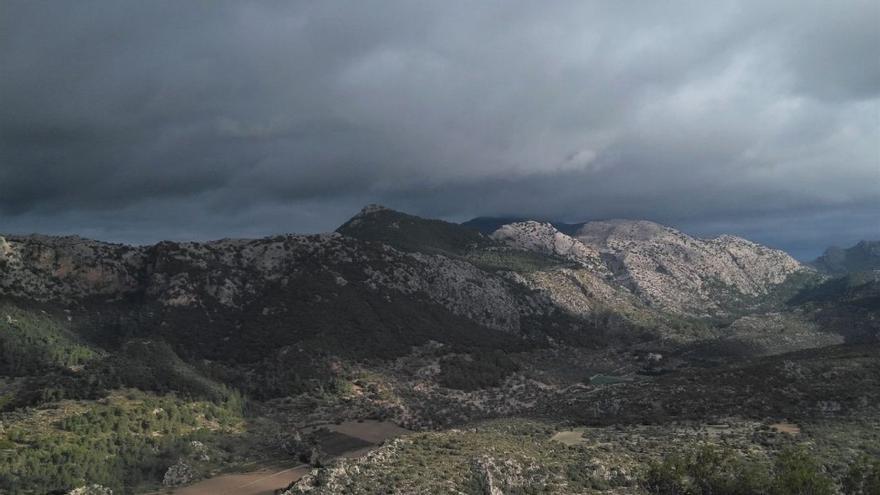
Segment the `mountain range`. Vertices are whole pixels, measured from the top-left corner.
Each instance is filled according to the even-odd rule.
[[[452,426],[502,418],[540,418],[579,424],[637,424],[678,418],[704,422],[728,415],[751,421],[800,415],[800,419],[875,414],[877,356],[852,357],[880,344],[880,242],[864,241],[849,249],[831,248],[815,262],[802,264],[784,252],[727,234],[706,240],[649,221],[615,220],[562,224],[524,219],[481,218],[460,224],[421,218],[371,204],[332,233],[131,246],[78,238],[34,235],[0,237],[0,367],[2,374],[2,447],[17,454],[0,462],[0,490],[16,493],[62,492],[97,482],[125,494],[180,485],[247,462],[308,454],[320,469],[289,488],[294,494],[322,476],[373,487],[350,470],[343,473],[322,468],[320,441],[307,435],[309,424],[378,418],[412,430],[444,431]],[[473,458],[480,483],[522,488],[528,484],[504,467],[504,458]],[[756,382],[763,372],[766,379],[801,373],[791,386],[801,402],[785,404]],[[853,358],[827,380],[849,380],[844,397],[806,379],[827,371],[828,362]],[[716,384],[705,396],[730,391],[711,405],[700,399],[669,401],[695,380]],[[641,494],[637,477],[604,473],[589,478]],[[704,367],[748,375],[749,393],[723,378],[703,376]],[[637,471],[649,461],[640,455],[619,463]],[[398,444],[387,456],[407,450]]]

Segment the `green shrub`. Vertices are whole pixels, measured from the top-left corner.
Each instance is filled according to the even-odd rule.
[[[772,467],[764,463],[748,460],[734,451],[707,446],[702,446],[684,454],[674,455],[649,467],[643,485],[649,493],[659,495],[753,495],[758,494],[781,495],[825,495],[834,493],[834,483],[824,474],[818,462],[803,449],[792,449],[784,451],[778,456]]]
[[[867,456],[863,456],[855,461],[849,468],[847,473],[842,480],[842,489],[844,493],[854,495],[880,495],[880,458],[872,458]]]
[[[818,461],[802,448],[785,449],[776,459],[774,477],[771,487],[770,494],[775,495],[830,495],[835,493],[833,481],[822,472],[822,468]]]
[[[440,361],[441,371],[438,376],[438,382],[444,387],[469,391],[499,386],[507,376],[519,370],[519,366],[503,351],[493,350],[484,353],[467,355],[458,355],[446,357]]]

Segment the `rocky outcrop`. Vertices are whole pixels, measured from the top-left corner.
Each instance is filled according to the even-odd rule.
[[[746,299],[765,296],[790,276],[808,269],[787,254],[734,236],[723,235],[713,239],[698,239],[668,227],[646,221],[613,220],[586,223],[574,234],[575,238],[602,253],[608,267],[615,275],[616,281],[627,286],[650,304],[667,311],[699,315],[707,313],[722,312]]]
[[[448,222],[426,220],[375,206],[366,208],[336,233],[317,235],[285,235],[252,240],[230,239],[208,242],[166,242],[140,247],[104,243],[73,237],[28,236],[0,238],[0,296],[73,305],[87,301],[135,300],[183,311],[219,312],[258,309],[264,317],[284,313],[289,303],[274,300],[277,293],[302,292],[316,304],[344,297],[364,300],[377,297],[390,304],[400,301],[440,306],[449,313],[491,329],[517,333],[526,319],[548,315],[560,309],[576,317],[589,317],[601,309],[639,318],[655,310],[690,315],[718,314],[765,296],[791,275],[807,269],[786,254],[730,235],[700,240],[670,228],[644,221],[589,222],[569,236],[548,223],[525,221],[502,226],[489,237]],[[516,252],[524,250],[540,254],[540,263],[523,268],[510,264],[498,270],[479,264],[480,255]]]
[[[116,298],[136,290],[138,286],[138,270],[143,262],[143,252],[140,248],[94,241],[76,237],[56,237],[32,235],[0,237],[0,294],[12,295],[34,300],[67,302],[80,298],[92,296]]]
[[[503,495],[502,491],[495,479],[492,460],[488,458],[475,459],[474,468],[481,492],[484,495]]]
[[[505,491],[514,488],[521,488],[534,480],[527,476],[526,469],[519,463],[510,459],[502,460],[487,456],[483,456],[473,461],[473,469],[483,495],[504,495]]]
[[[610,310],[627,315],[635,315],[648,309],[626,288],[609,282],[606,278],[589,269],[583,268],[560,268],[551,270],[535,271],[517,276],[522,284],[546,296],[556,306],[575,316],[586,318],[593,316],[599,311]]]
[[[190,483],[196,479],[196,473],[192,466],[182,459],[179,459],[174,465],[170,466],[164,475],[162,483],[167,487],[174,487],[184,485]]]
[[[291,235],[252,240],[225,240],[202,243],[163,242],[146,248],[108,244],[76,238],[29,237],[4,239],[0,253],[0,295],[66,304],[93,299],[118,299],[130,294],[138,294],[169,308],[223,308],[237,310],[261,300],[274,287],[295,284],[315,286],[315,298],[332,298],[344,286],[349,291],[380,293],[389,301],[399,294],[421,298],[489,328],[507,331],[519,330],[521,317],[549,311],[549,301],[524,295],[511,280],[481,270],[469,263],[441,255],[409,252],[332,233],[308,236]],[[322,284],[324,279],[332,279],[332,285]]]
[[[737,237],[725,235],[712,239],[697,239],[671,228],[647,221],[612,220],[582,224],[572,235],[563,234],[551,224],[531,221],[518,222],[502,226],[492,234],[491,238],[512,247],[561,258],[574,263],[575,267],[543,270],[522,275],[525,284],[547,295],[555,304],[576,315],[591,315],[599,306],[631,314],[649,311],[644,305],[666,312],[698,316],[727,312],[768,294],[794,274],[808,269],[785,253]],[[642,303],[632,299],[634,294]]]
[[[113,495],[113,491],[110,489],[98,484],[93,484],[73,489],[68,492],[67,491],[67,495]]]
[[[551,223],[541,223],[533,221],[527,221],[505,225],[494,232],[491,237],[509,246],[559,257],[575,262],[579,265],[601,273],[606,270],[599,253],[594,247],[585,244],[579,240],[560,232]]]
[[[317,495],[342,493],[351,480],[359,476],[368,476],[378,472],[370,467],[381,466],[395,458],[403,445],[410,443],[408,439],[398,438],[367,454],[361,458],[353,459],[340,458],[333,462],[332,466],[315,469],[287,487],[280,495],[297,495],[309,493]]]

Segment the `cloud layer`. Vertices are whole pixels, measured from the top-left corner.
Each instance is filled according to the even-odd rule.
[[[463,2],[358,1],[344,2],[38,2],[2,0],[0,40],[0,231],[74,232],[112,240],[149,242],[164,238],[204,238],[332,229],[366,202],[381,202],[416,213],[453,219],[496,214],[534,216],[569,221],[614,217],[648,218],[707,235],[726,229],[809,257],[828,244],[880,236],[880,4],[874,1],[808,2]]]

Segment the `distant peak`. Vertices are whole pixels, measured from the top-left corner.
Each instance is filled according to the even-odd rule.
[[[532,232],[553,233],[559,232],[551,222],[543,222],[535,220],[523,220],[506,224],[500,227],[497,231],[506,230],[516,230]]]
[[[381,212],[392,211],[391,209],[379,204],[368,204],[359,211],[358,216],[366,216],[377,213]]]
[[[610,240],[629,241],[646,241],[661,236],[681,234],[676,230],[648,220],[610,219],[609,220],[591,221],[584,224],[575,232],[575,237],[585,243],[598,246],[607,245]]]

